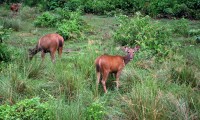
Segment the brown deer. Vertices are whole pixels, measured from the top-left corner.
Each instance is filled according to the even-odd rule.
[[[50,52],[51,57],[53,64],[55,61],[55,56],[56,50],[57,50],[60,57],[61,57],[64,41],[63,37],[60,35],[56,33],[52,33],[54,34],[48,34],[40,38],[35,48],[31,49],[29,49],[29,58],[32,59],[34,55],[41,51],[41,55],[42,59],[43,62],[46,53],[49,52]]]
[[[116,86],[118,90],[119,84],[119,79],[121,72],[127,63],[128,63],[133,59],[134,55],[135,52],[139,50],[139,48],[141,47],[137,46],[136,47],[132,49],[132,48],[125,47],[121,48],[128,54],[126,56],[122,56],[116,55],[117,56],[107,55],[102,55],[98,57],[95,61],[96,68],[97,80],[97,89],[101,78],[101,74],[102,76],[102,82],[101,80],[104,90],[104,92],[107,93],[106,84],[106,83],[109,73],[114,73],[116,78]]]
[[[10,9],[13,13],[14,16],[19,10],[21,6],[21,3],[14,3],[10,5]]]

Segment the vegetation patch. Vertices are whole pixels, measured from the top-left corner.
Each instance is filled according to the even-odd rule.
[[[38,97],[34,97],[36,98],[22,100],[14,105],[13,106],[7,105],[0,106],[0,119],[7,119],[11,120],[22,119],[38,119],[49,120],[50,118],[51,113],[50,112],[50,107],[48,103],[46,102],[40,102],[40,98]]]
[[[0,120],[9,119],[24,119],[81,120],[105,120],[103,119],[116,120],[151,119],[155,120],[168,119],[190,119],[195,120],[200,119],[200,93],[199,95],[200,77],[199,71],[200,65],[200,50],[199,45],[196,39],[199,35],[198,31],[200,24],[200,20],[190,20],[185,18],[196,19],[197,12],[199,7],[197,0],[189,1],[184,1],[176,0],[172,1],[166,0],[155,0],[151,1],[137,0],[103,0],[99,1],[87,0],[49,0],[23,1],[22,7],[17,14],[13,16],[8,3],[21,1],[11,0],[7,1],[3,0],[5,3],[0,5],[1,17],[0,21],[3,27],[0,27],[0,53],[2,61],[0,63]],[[122,44],[131,47],[139,45],[141,49],[121,72],[119,89],[116,89],[115,77],[110,75],[107,82],[108,93],[104,94],[103,87],[101,81],[97,90],[96,79],[97,79],[94,62],[97,57],[104,54],[125,56],[121,50]],[[56,62],[52,64],[50,55],[47,53],[43,62],[40,54],[37,54],[31,62],[28,58],[28,49],[36,45],[38,39],[47,34],[56,32],[65,37],[63,51],[61,59],[56,52]],[[9,26],[4,20],[12,20],[10,23],[20,22],[20,27]],[[155,17],[171,18],[169,19],[152,19]],[[99,14],[106,14],[111,16],[100,16]],[[185,17],[180,19],[174,17]],[[3,23],[6,23],[4,28]]]
[[[9,49],[7,44],[5,44],[5,42],[10,36],[12,30],[10,29],[6,29],[2,26],[0,26],[0,64],[2,61],[7,62],[11,60],[11,51]]]
[[[140,13],[136,13],[136,14],[134,17],[130,18],[128,16],[124,15],[119,16],[119,28],[115,31],[114,36],[114,40],[120,44],[123,45],[127,45],[134,46],[135,44],[139,44],[141,47],[142,48],[146,50],[153,50],[151,51],[153,55],[163,56],[167,56],[170,51],[170,48],[173,43],[170,41],[172,34],[170,29],[166,26],[161,25],[159,22],[153,23],[152,22],[149,16],[147,16],[143,17]]]

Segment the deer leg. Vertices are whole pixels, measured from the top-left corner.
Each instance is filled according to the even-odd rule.
[[[100,72],[96,72],[97,76],[97,86],[99,84],[101,76]]]
[[[107,93],[106,85],[106,81],[108,77],[109,73],[110,72],[105,72],[103,73],[103,77],[102,82],[101,80],[104,90],[104,92]]]
[[[53,52],[52,50],[50,53],[52,62],[54,63],[55,61],[55,51]]]
[[[59,57],[61,57],[62,51],[63,48],[61,47],[59,47],[58,50]]]
[[[118,71],[116,74],[116,84],[117,90],[119,87],[119,76],[120,78],[121,71]]]
[[[43,50],[41,53],[42,61],[44,61],[45,53]]]
[[[98,91],[98,87],[100,80],[101,75],[100,72],[96,72],[97,76],[96,87],[97,92]]]

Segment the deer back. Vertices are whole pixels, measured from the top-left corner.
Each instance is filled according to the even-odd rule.
[[[102,71],[115,72],[121,69],[125,66],[124,61],[122,56],[116,55],[118,56],[107,55],[103,55],[99,57],[98,57],[95,62],[96,66],[98,66],[101,72]]]
[[[41,49],[48,50],[46,51],[52,50],[56,50],[60,47],[63,47],[64,40],[63,37],[58,34],[48,34],[39,39],[38,43],[38,47]]]

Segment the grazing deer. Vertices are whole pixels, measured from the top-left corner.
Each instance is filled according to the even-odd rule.
[[[128,62],[129,62],[133,59],[134,55],[135,52],[139,50],[139,48],[141,47],[137,46],[136,47],[132,49],[133,48],[123,47],[123,50],[128,53],[127,54],[126,56],[122,56],[116,55],[117,56],[106,55],[102,55],[98,57],[95,61],[96,68],[97,80],[97,89],[101,78],[101,74],[102,76],[102,82],[101,80],[104,90],[104,92],[107,93],[106,84],[106,83],[109,73],[114,73],[116,78],[116,85],[118,90],[119,84],[119,78],[122,70]]]
[[[11,3],[10,9],[13,13],[15,16],[15,12],[16,14],[19,10],[21,6],[21,3],[13,3],[12,5]]]
[[[53,64],[55,61],[55,54],[57,49],[58,51],[58,53],[60,57],[61,57],[64,41],[63,37],[58,34],[54,33],[52,34],[48,34],[40,38],[35,48],[31,49],[29,49],[29,58],[32,59],[34,55],[41,51],[41,55],[42,59],[43,62],[46,53],[49,52],[50,52],[51,57]]]

